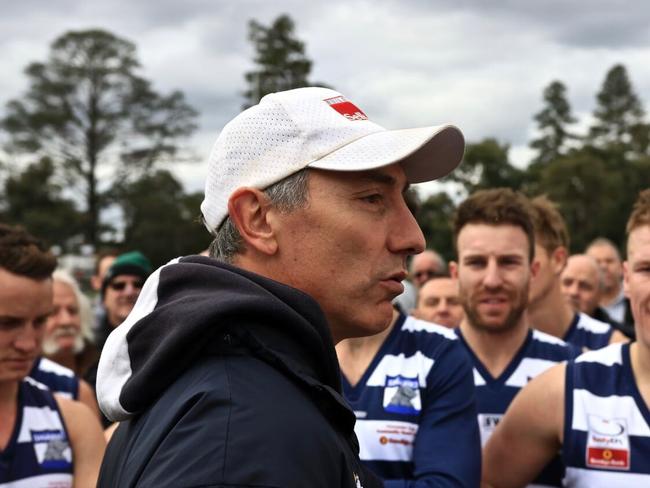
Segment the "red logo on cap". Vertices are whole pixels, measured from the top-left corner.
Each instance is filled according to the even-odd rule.
[[[331,107],[349,120],[355,121],[356,120],[369,120],[365,113],[351,102],[342,96],[339,96],[323,100]]]

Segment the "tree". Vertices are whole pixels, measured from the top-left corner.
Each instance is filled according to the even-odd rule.
[[[123,249],[137,249],[147,255],[154,265],[159,266],[178,256],[199,253],[208,247],[210,240],[210,235],[198,218],[199,207],[203,197],[202,192],[188,195],[184,192],[181,184],[167,170],[160,170],[152,174],[146,175],[135,181],[119,185],[114,192],[116,202],[122,209],[125,224]]]
[[[597,95],[597,107],[594,112],[595,122],[590,129],[589,136],[590,143],[596,147],[618,153],[624,157],[628,156],[632,153],[641,154],[646,153],[648,146],[648,133],[650,129],[643,119],[644,113],[643,107],[632,86],[625,67],[619,64],[609,70],[601,88]]]
[[[554,81],[543,91],[543,98],[546,105],[534,118],[537,122],[540,136],[530,143],[530,147],[538,151],[537,157],[533,160],[533,164],[547,164],[551,161],[565,154],[566,144],[569,139],[577,137],[567,130],[567,126],[577,121],[571,114],[571,109],[566,96],[566,87],[561,81]]]
[[[74,239],[80,237],[83,227],[83,215],[77,211],[74,202],[62,196],[62,187],[55,182],[53,162],[47,158],[43,158],[37,162],[31,164],[23,172],[8,177],[5,183],[5,208],[3,214],[3,220],[10,224],[24,226],[28,231],[53,244],[59,244],[65,250],[70,250]]]
[[[246,73],[245,78],[250,88],[243,93],[247,100],[243,108],[257,104],[262,97],[270,93],[308,86],[314,86],[307,80],[312,68],[312,63],[305,55],[305,48],[304,43],[295,37],[293,20],[287,15],[280,15],[268,28],[254,20],[249,22],[249,40],[253,43],[256,53],[254,59],[257,69]],[[317,83],[318,86],[326,86],[321,83]]]
[[[168,95],[159,95],[147,80],[138,75],[139,67],[134,44],[103,30],[67,32],[52,43],[47,61],[31,63],[25,70],[29,84],[27,92],[19,99],[11,100],[7,105],[7,113],[0,123],[10,136],[6,150],[13,155],[27,154],[48,157],[83,197],[87,215],[85,233],[89,243],[96,245],[99,239],[100,212],[108,203],[102,196],[102,189],[109,188],[113,181],[135,176],[151,170],[156,164],[179,158],[179,140],[195,131],[196,112],[186,103],[182,93],[176,90]]]
[[[467,145],[462,164],[447,177],[447,181],[454,181],[460,183],[469,195],[477,190],[498,187],[509,187],[517,189],[522,185],[524,175],[522,171],[510,164],[508,156],[509,145],[499,143],[495,138],[488,138],[478,143]]]
[[[453,231],[451,223],[456,208],[454,203],[447,193],[443,192],[439,192],[430,196],[420,204],[415,215],[425,237],[427,248],[433,249],[440,254],[448,261],[455,258],[455,251],[453,247]]]

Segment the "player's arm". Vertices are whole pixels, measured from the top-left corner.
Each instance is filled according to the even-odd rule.
[[[624,335],[621,331],[615,329],[610,337],[610,339],[609,344],[623,342],[629,342],[629,338]]]
[[[98,419],[100,418],[100,414],[95,392],[85,380],[81,379],[79,381],[79,401],[83,403],[89,407],[93,413],[95,413]]]
[[[75,488],[90,488],[96,486],[100,466],[106,445],[101,426],[97,417],[86,405],[80,402],[62,398],[56,398],[66,425],[72,450],[74,467],[73,479]]]
[[[459,341],[454,341],[436,361],[427,378],[427,385],[422,397],[422,409],[413,449],[414,480],[384,480],[384,488],[441,488],[462,487],[473,488],[479,485],[481,470],[481,453],[472,368],[468,357]]]
[[[544,467],[560,450],[563,436],[564,416],[565,376],[566,364],[559,364],[534,379],[517,394],[504,416],[485,446],[483,452],[483,464],[482,487],[487,488],[517,488],[527,485],[539,474]]]

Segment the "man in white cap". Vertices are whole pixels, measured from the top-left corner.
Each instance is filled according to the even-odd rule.
[[[98,487],[167,486],[261,486],[326,488],[379,486],[377,480],[360,465],[354,429],[355,416],[343,399],[334,345],[343,339],[381,332],[393,318],[391,300],[402,292],[407,256],[423,251],[424,238],[403,197],[408,185],[445,176],[461,162],[464,144],[461,132],[451,125],[390,131],[370,121],[361,109],[334,90],[311,87],[268,95],[257,105],[241,113],[223,128],[210,157],[202,211],[207,228],[215,235],[209,257],[195,256],[176,259],[150,275],[129,318],[111,334],[104,348],[98,372],[98,394],[101,407],[110,419],[121,421],[104,461]]]

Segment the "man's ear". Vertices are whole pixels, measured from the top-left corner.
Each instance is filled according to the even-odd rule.
[[[450,261],[448,266],[451,278],[457,280],[458,278],[458,263],[455,261]]]
[[[268,218],[269,211],[272,207],[266,194],[260,190],[253,188],[243,187],[236,190],[230,197],[228,203],[228,210],[230,218],[249,248],[252,248],[259,252],[270,256],[277,252],[278,246],[275,234]]]
[[[563,246],[559,246],[555,248],[551,254],[551,262],[554,271],[556,275],[561,274],[565,267],[567,263],[568,257],[568,250]]]

